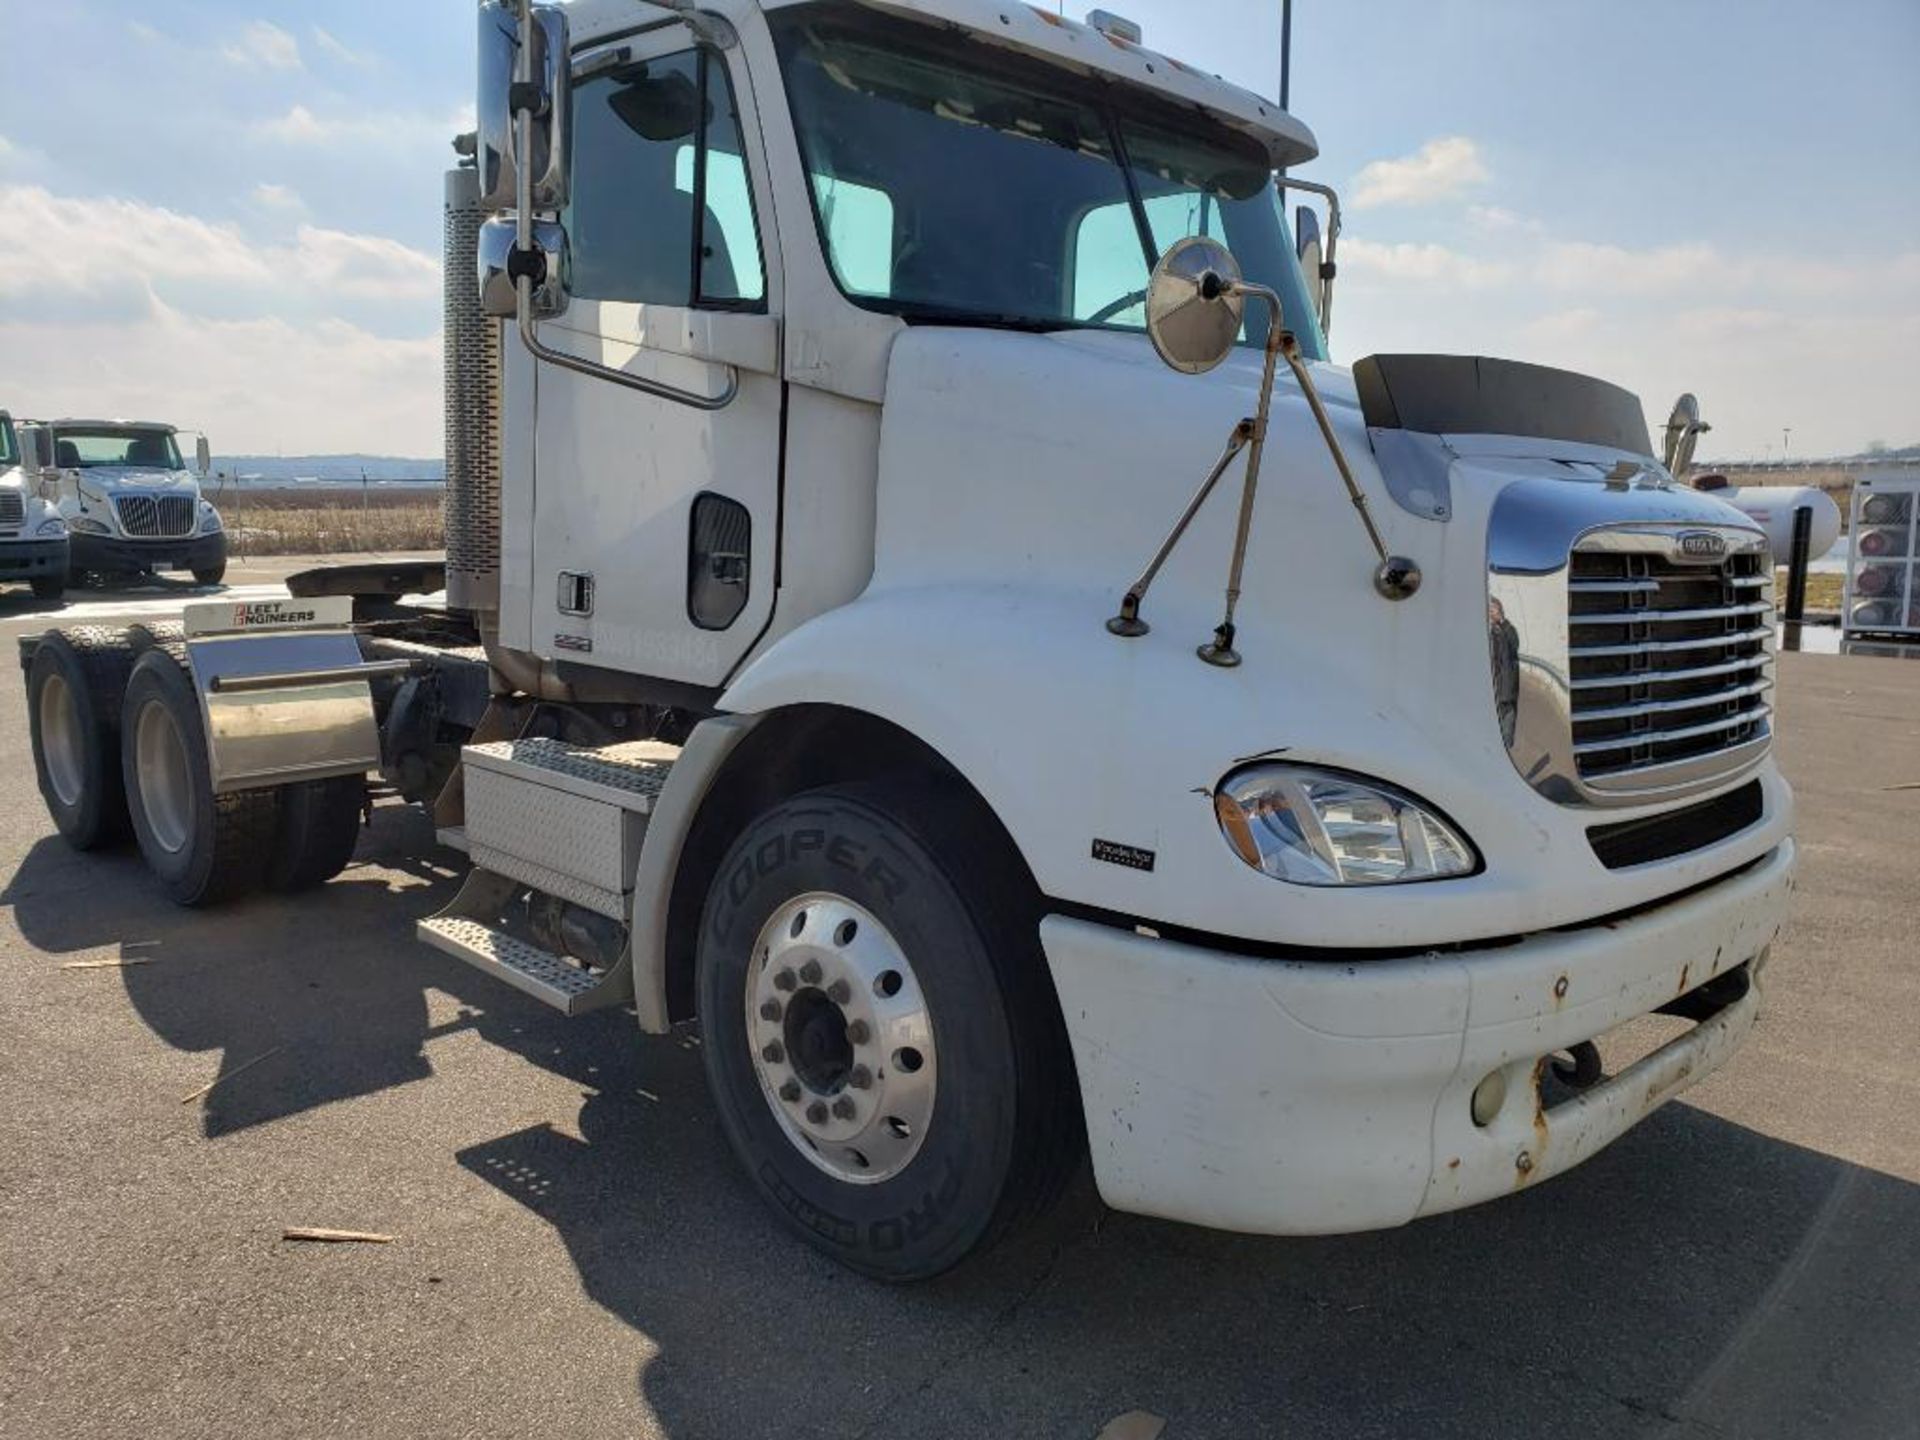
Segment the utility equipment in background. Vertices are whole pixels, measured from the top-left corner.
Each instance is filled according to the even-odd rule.
[[[1843,608],[1844,639],[1920,639],[1920,545],[1920,468],[1907,474],[1857,479],[1852,494],[1849,556]]]

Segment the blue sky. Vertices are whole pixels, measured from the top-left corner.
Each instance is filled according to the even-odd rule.
[[[1333,341],[1337,359],[1396,348],[1491,353],[1588,370],[1636,388],[1656,423],[1680,389],[1695,389],[1716,429],[1706,451],[1730,457],[1778,453],[1788,425],[1796,455],[1920,441],[1920,85],[1920,5],[1913,0],[1681,0],[1575,4],[1570,0],[1297,0],[1293,108],[1319,133],[1323,155],[1307,172],[1339,185],[1351,205]],[[222,449],[438,451],[439,177],[472,98],[469,0],[336,0],[322,7],[255,0],[63,0],[12,8],[8,86],[0,93],[0,242],[13,262],[0,277],[0,404],[22,413],[102,409],[156,415],[209,429]],[[1145,26],[1147,43],[1271,94],[1278,88],[1279,0],[1108,0]]]

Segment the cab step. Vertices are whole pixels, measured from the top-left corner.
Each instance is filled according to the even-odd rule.
[[[632,997],[631,946],[607,971],[594,972],[508,932],[499,919],[501,911],[523,888],[514,879],[475,869],[445,912],[417,922],[416,937],[430,946],[463,961],[572,1017],[628,1002]]]

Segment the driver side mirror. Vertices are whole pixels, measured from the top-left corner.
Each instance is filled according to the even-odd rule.
[[[513,319],[518,314],[517,281],[511,270],[516,244],[516,222],[510,218],[496,217],[485,222],[479,231],[476,256],[480,302],[483,313],[494,319]],[[536,320],[554,319],[566,311],[568,300],[565,283],[568,262],[566,230],[557,222],[537,220],[532,227],[533,246],[539,252],[538,273],[532,286],[532,317]]]
[[[1326,321],[1322,275],[1324,252],[1321,229],[1317,212],[1306,206],[1299,206],[1296,211],[1295,232],[1296,252],[1302,274],[1306,281],[1309,298],[1315,310],[1316,318],[1324,329]]]
[[[211,462],[210,444],[208,438],[202,434],[197,437],[196,444],[196,470],[203,479],[209,474]]]
[[[517,208],[516,99],[531,110],[531,206],[538,211],[558,211],[567,204],[568,147],[571,71],[569,26],[565,13],[553,6],[532,7],[528,41],[532,48],[532,79],[525,93],[517,89],[516,70],[522,38],[515,6],[494,0],[479,7],[476,160],[483,206],[494,211]]]
[[[52,431],[36,426],[23,431],[28,468],[44,479],[55,469],[55,451]]]

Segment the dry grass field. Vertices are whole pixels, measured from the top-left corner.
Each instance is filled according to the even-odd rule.
[[[444,545],[440,491],[371,491],[363,498],[349,490],[321,492],[279,489],[234,491],[216,497],[235,554],[246,557],[294,554],[328,554],[437,549]]]

